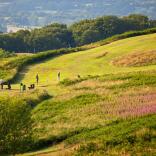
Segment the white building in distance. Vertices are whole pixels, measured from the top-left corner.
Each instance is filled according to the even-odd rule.
[[[26,27],[28,26],[19,27],[12,25],[7,25],[7,33],[15,33],[20,30],[29,30],[29,31],[36,28],[41,28],[39,27],[34,27],[36,26],[32,27]]]

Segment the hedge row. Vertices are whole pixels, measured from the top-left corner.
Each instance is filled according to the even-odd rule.
[[[105,45],[113,42],[116,41],[123,39],[129,38],[132,37],[140,36],[145,35],[156,33],[156,28],[149,28],[151,29],[147,29],[140,31],[131,31],[123,33],[124,34],[115,35],[104,40],[98,41],[98,42],[83,46],[83,47],[88,48],[95,48],[99,46]]]

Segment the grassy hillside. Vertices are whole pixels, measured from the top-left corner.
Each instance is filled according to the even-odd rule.
[[[39,148],[49,147],[48,149],[37,152],[38,155],[43,153],[51,155],[59,154],[62,155],[70,155],[74,154],[83,155],[89,155],[89,153],[96,155],[101,155],[105,154],[109,155],[114,154],[120,155],[125,153],[128,155],[132,155],[137,152],[139,154],[149,154],[154,155],[155,151],[155,134],[156,130],[155,126],[155,117],[156,107],[155,103],[156,99],[156,86],[155,71],[151,72],[147,72],[111,75],[99,76],[70,81],[73,83],[64,83],[62,87],[65,87],[67,91],[65,93],[61,92],[61,94],[52,99],[43,102],[36,107],[32,112],[34,120],[36,124],[35,129],[35,133],[37,136],[37,147]],[[35,155],[34,153],[30,153],[30,155]],[[152,116],[146,116],[152,114]]]
[[[155,133],[156,131],[155,122],[156,116],[154,115],[150,115],[152,116],[147,116],[131,120],[118,120],[104,126],[94,128],[94,129],[85,129],[80,132],[82,133],[75,133],[72,137],[72,135],[68,136],[68,139],[66,139],[64,144],[60,144],[56,146],[50,147],[46,149],[36,152],[29,153],[24,155],[28,156],[37,155],[43,155],[47,156],[56,155],[85,155],[83,156],[90,155],[147,155],[154,156],[156,151],[156,145],[155,147],[156,137]]]
[[[35,63],[39,63],[43,61],[47,60],[47,58],[52,58],[65,54],[67,54],[82,51],[91,49],[95,48],[112,43],[112,42],[116,41],[130,37],[140,36],[150,34],[152,34],[156,32],[156,28],[151,28],[153,29],[148,29],[141,31],[135,31],[127,32],[122,34],[116,35],[101,41],[87,45],[81,47],[73,48],[68,48],[56,50],[53,50],[41,52],[35,55],[29,54],[21,54],[17,56],[8,57],[4,58],[1,56],[0,55],[1,60],[0,65],[0,78],[9,81],[9,80],[14,81],[18,76],[18,74],[25,66],[34,64]],[[103,55],[108,52],[104,52],[105,53],[101,55],[104,56]],[[100,55],[101,56],[97,56],[98,58],[102,56]]]
[[[118,59],[123,56],[125,56],[125,57],[131,53],[143,53],[153,51],[156,49],[155,38],[156,38],[156,34],[150,34],[152,35],[148,35],[131,38],[126,39],[111,43],[112,44],[105,45],[100,47],[85,51],[82,51],[78,53],[74,53],[61,56],[29,67],[25,69],[24,79],[23,77],[22,81],[25,83],[31,83],[35,81],[35,75],[38,73],[40,76],[40,83],[43,85],[47,85],[47,88],[51,89],[50,85],[57,83],[57,72],[61,71],[61,78],[62,80],[66,78],[75,79],[79,75],[83,77],[89,75],[101,75],[105,74],[129,72],[137,71],[154,70],[156,66],[155,65],[136,67],[127,67],[117,66],[113,64],[114,60]],[[23,72],[20,74],[23,76]]]
[[[155,122],[156,104],[156,63],[154,50],[156,50],[156,34],[151,34],[149,35],[139,36],[117,41],[97,48],[64,55],[50,59],[25,67],[19,74],[13,89],[15,89],[19,88],[19,82],[24,82],[27,86],[35,82],[35,77],[38,72],[39,76],[39,84],[37,87],[38,90],[46,90],[53,98],[45,100],[36,106],[32,112],[32,117],[35,122],[34,128],[36,140],[34,150],[42,150],[35,153],[28,153],[24,155],[135,155],[154,155],[156,147],[156,127]],[[118,65],[118,62],[125,60],[127,58],[128,61],[133,60],[137,62],[137,66],[133,65],[131,66],[122,64]],[[61,83],[58,82],[56,73],[61,72]],[[150,63],[149,55],[145,55],[151,52],[153,63]],[[12,92],[5,91],[5,94],[10,93],[16,94],[14,90],[10,91]],[[143,59],[147,63],[143,64],[141,60]],[[31,93],[31,91],[28,91],[24,94]],[[144,57],[140,58],[142,53]],[[47,148],[43,150],[42,148]]]

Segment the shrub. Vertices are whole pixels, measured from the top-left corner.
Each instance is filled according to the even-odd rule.
[[[13,53],[11,53],[7,51],[2,50],[4,49],[0,49],[0,58],[6,58],[10,57],[15,56],[15,53],[11,52]]]
[[[23,101],[16,98],[3,98],[1,99],[0,100],[0,153],[7,154],[13,154],[27,151],[31,147],[32,139],[32,123],[33,123],[31,119],[31,107],[28,105]],[[28,145],[29,143],[29,147]]]

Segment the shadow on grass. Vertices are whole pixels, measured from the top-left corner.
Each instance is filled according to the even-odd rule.
[[[72,131],[71,132],[62,134],[58,136],[52,136],[48,138],[37,140],[39,141],[36,141],[31,151],[29,152],[35,152],[39,150],[43,150],[47,148],[58,144],[61,143],[66,140],[73,137],[78,135],[81,134],[91,132],[97,130],[101,128],[103,128],[103,126],[96,126],[98,127],[90,128],[82,128]],[[118,124],[119,122],[120,121],[117,120],[113,121],[109,123],[104,126],[105,127]]]
[[[26,74],[26,72],[27,74],[29,70],[28,67],[23,67],[23,68],[20,72],[16,74],[16,77],[13,82],[16,84],[21,83],[24,78]]]

